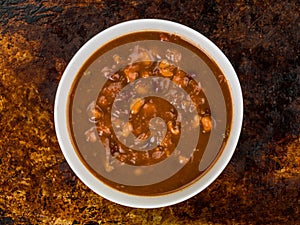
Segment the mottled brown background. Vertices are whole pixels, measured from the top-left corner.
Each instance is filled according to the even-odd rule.
[[[299,138],[300,108],[299,27],[299,1],[293,0],[272,1],[244,0],[177,1],[165,0],[128,1],[80,0],[75,1],[1,0],[0,5],[0,224],[183,224],[300,224],[300,142]],[[204,191],[188,201],[169,207],[150,210],[127,208],[108,201],[96,195],[83,184],[70,169],[61,152],[55,134],[53,120],[53,106],[56,89],[62,74],[68,62],[78,49],[95,34],[117,23],[136,18],[162,18],[182,23],[193,28],[208,37],[220,47],[232,62],[236,70],[243,89],[245,110],[243,128],[239,143],[232,160],[220,177]]]

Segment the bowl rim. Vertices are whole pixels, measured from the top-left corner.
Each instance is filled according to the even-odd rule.
[[[59,144],[64,156],[71,168],[80,180],[97,194],[113,202],[126,206],[138,208],[155,208],[173,205],[188,199],[199,193],[212,183],[222,172],[229,162],[236,148],[241,130],[243,117],[243,99],[241,87],[236,73],[233,67],[227,58],[217,46],[207,38],[200,33],[184,25],[171,21],[159,19],[137,19],[120,23],[110,27],[97,34],[84,44],[71,59],[64,72],[58,86],[55,98],[54,109],[54,121],[56,134]],[[71,142],[67,125],[68,111],[67,109],[70,89],[74,79],[84,62],[100,47],[113,39],[126,34],[145,30],[162,31],[176,34],[191,42],[196,46],[200,48],[215,61],[223,72],[229,84],[233,106],[233,116],[231,133],[229,137],[226,145],[222,153],[211,169],[198,180],[182,190],[158,196],[137,196],[116,190],[103,183],[98,179],[83,165],[75,151]]]

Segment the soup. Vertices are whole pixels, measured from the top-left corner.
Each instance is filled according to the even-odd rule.
[[[232,121],[232,104],[229,87],[223,73],[215,62],[200,49],[176,35],[154,31],[145,31],[125,35],[114,39],[97,50],[84,64],[77,75],[70,94],[69,103],[69,128],[75,150],[81,160],[88,170],[101,181],[107,185],[122,192],[137,195],[149,196],[167,194],[185,187],[199,179],[214,163],[224,148],[229,135]]]

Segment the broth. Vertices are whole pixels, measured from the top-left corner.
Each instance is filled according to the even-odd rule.
[[[100,180],[107,185],[120,191],[136,195],[159,195],[173,192],[188,185],[201,177],[214,163],[226,144],[230,131],[232,119],[232,103],[228,84],[217,64],[198,48],[176,35],[154,31],[147,31],[124,35],[111,41],[100,48],[84,63],[79,72],[70,93],[69,106],[69,127],[74,147],[83,164]]]

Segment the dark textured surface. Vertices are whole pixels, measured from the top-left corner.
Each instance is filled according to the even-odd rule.
[[[271,1],[240,0],[234,1],[164,1],[160,0],[146,1],[106,1],[96,0],[66,1],[2,0],[0,4],[0,224],[300,224],[300,142],[299,138],[300,126],[300,78],[299,57],[300,53],[299,38],[299,4],[297,0]],[[127,208],[110,202],[96,195],[90,190],[73,174],[60,151],[54,131],[53,118],[53,106],[56,89],[61,76],[68,62],[78,49],[95,34],[114,24],[136,18],[162,18],[182,23],[202,33],[218,45],[229,58],[236,70],[243,89],[245,110],[243,128],[239,143],[233,158],[220,177],[204,191],[189,200],[174,206],[158,209],[148,210]]]

